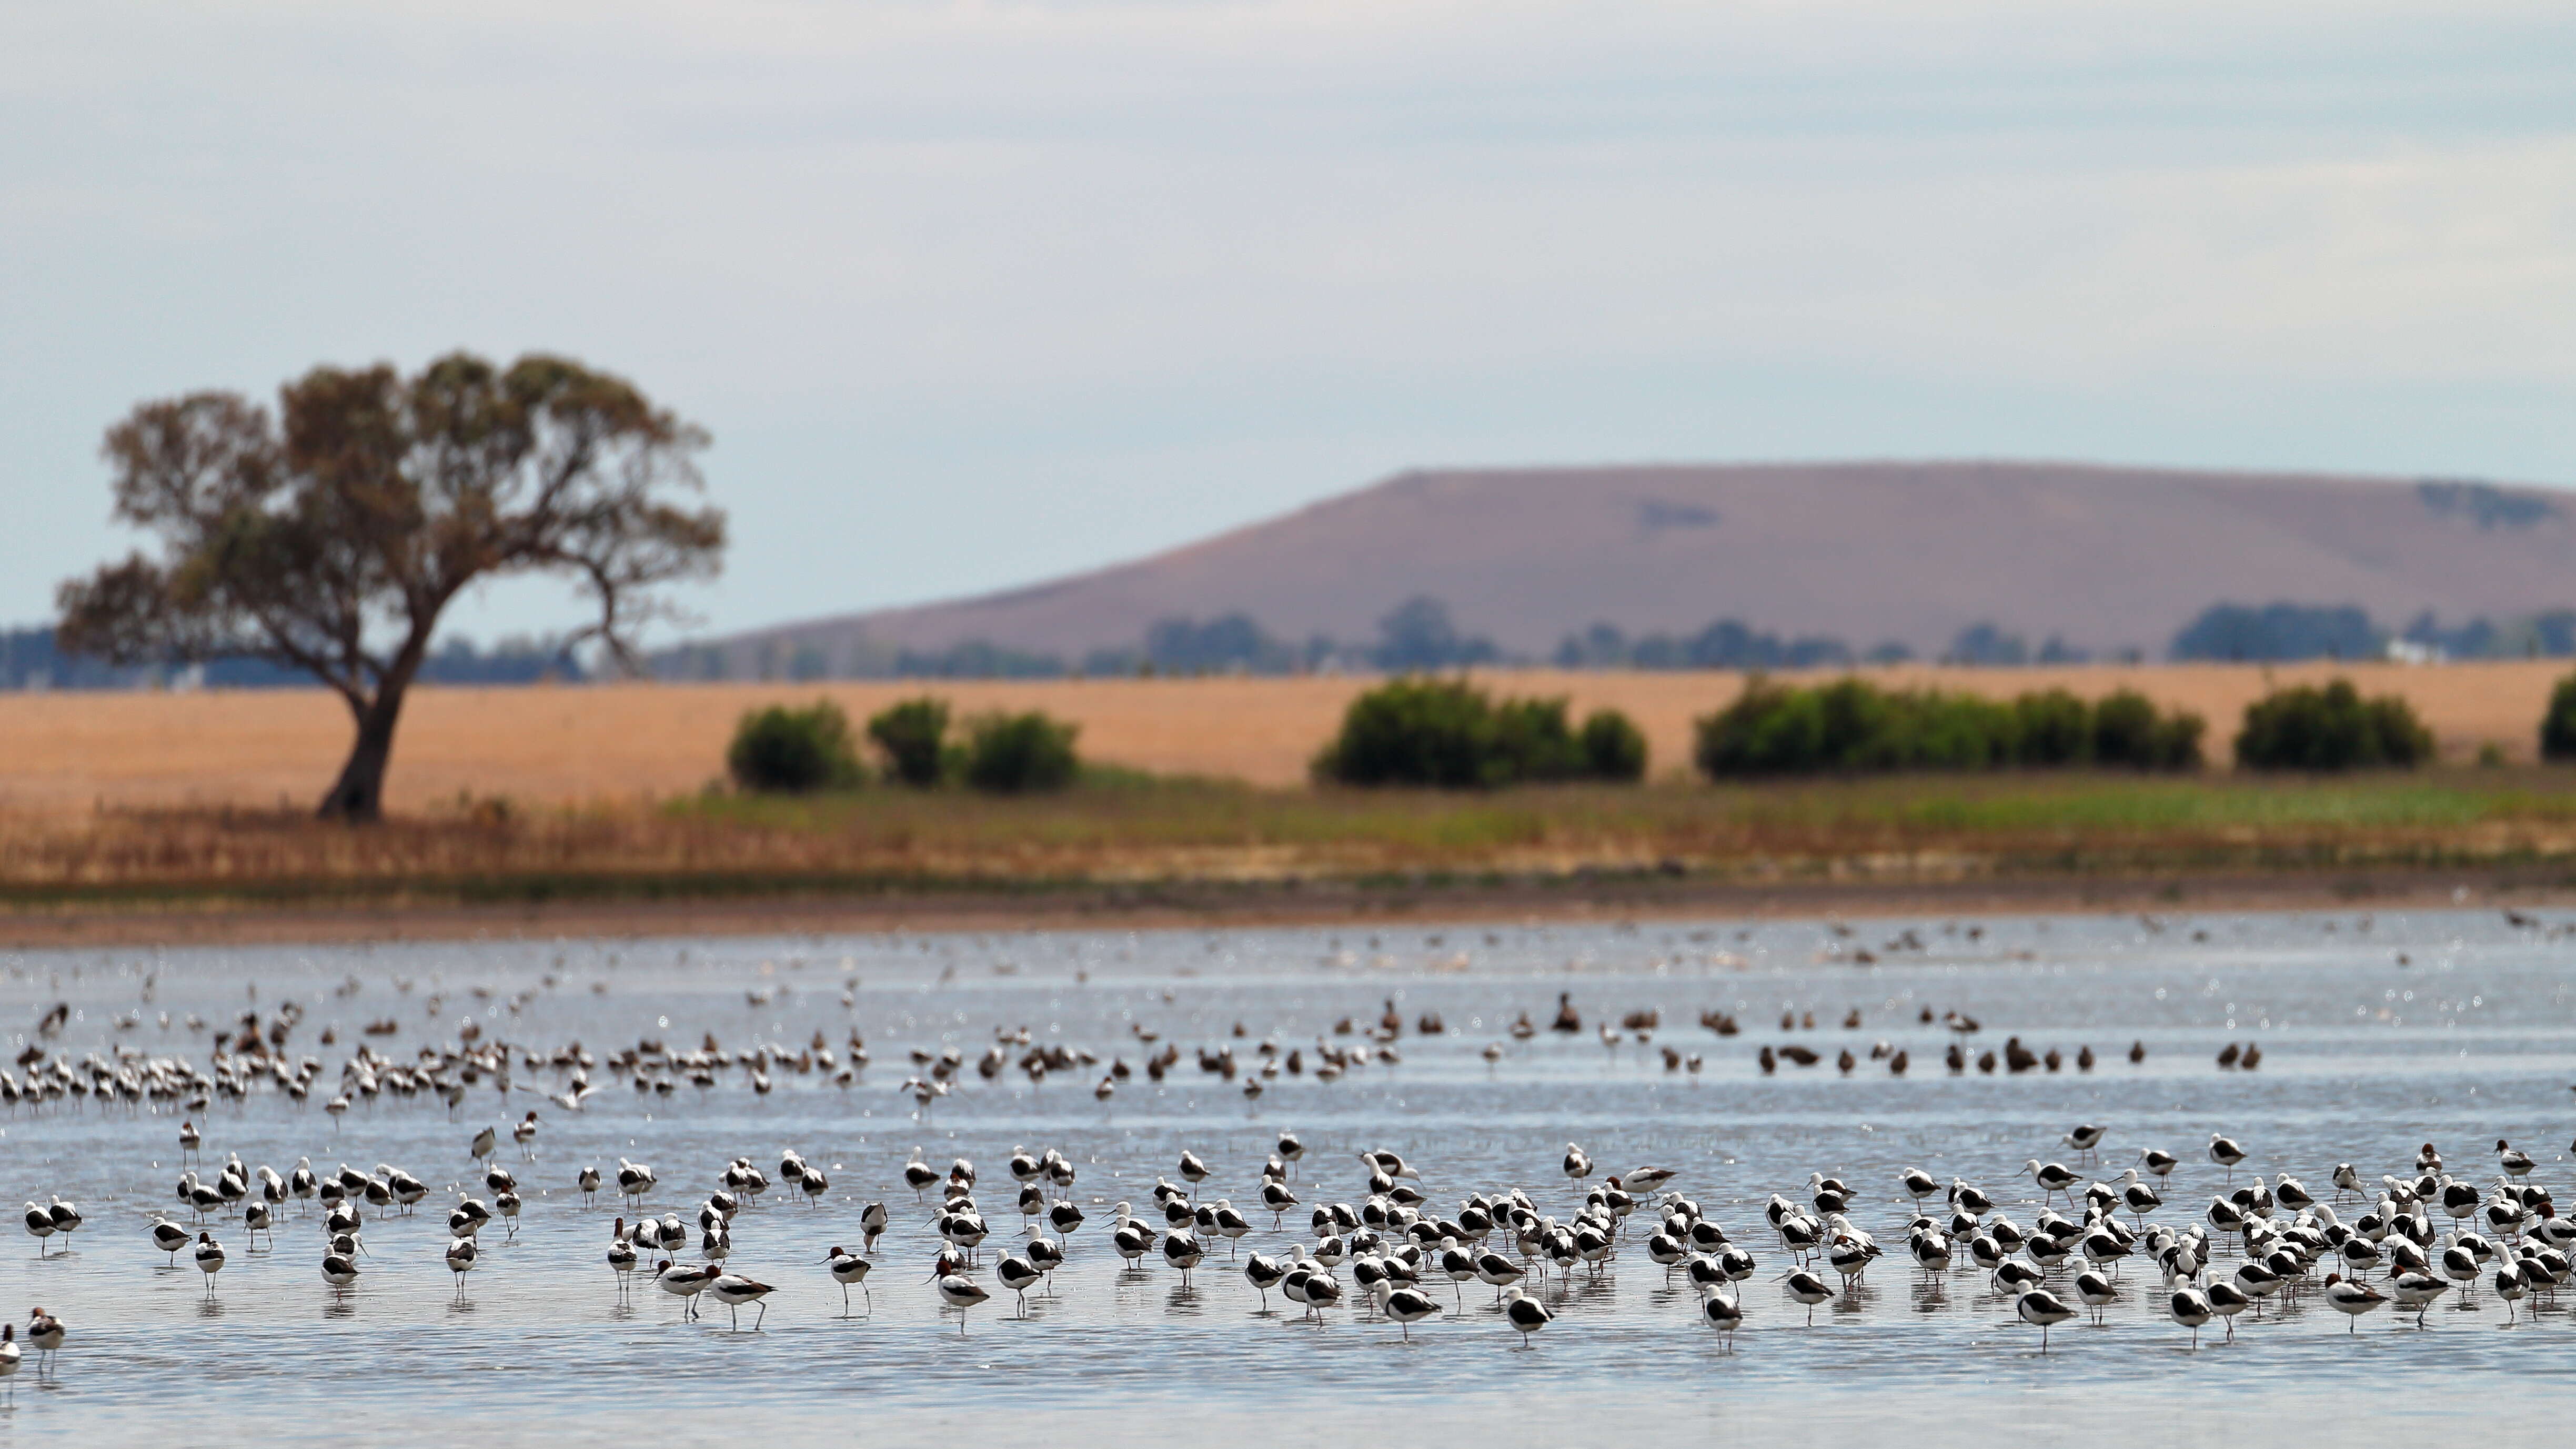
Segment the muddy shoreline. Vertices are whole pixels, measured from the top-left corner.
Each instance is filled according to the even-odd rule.
[[[1617,919],[1964,916],[2011,913],[2199,913],[2245,910],[2401,910],[2476,905],[2576,906],[2576,885],[2563,870],[2462,867],[2375,870],[1761,883],[1650,876],[1420,883],[1342,882],[1079,884],[1008,890],[975,888],[708,899],[240,904],[217,901],[34,905],[0,908],[0,950],[582,937],[633,938],[740,935],[1214,928]]]

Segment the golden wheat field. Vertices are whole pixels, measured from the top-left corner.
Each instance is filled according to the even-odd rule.
[[[1229,778],[1270,787],[1297,785],[1363,677],[1254,678],[662,684],[418,689],[402,723],[388,797],[395,811],[451,805],[463,796],[542,804],[625,802],[694,792],[721,773],[725,741],[744,710],[771,702],[833,698],[857,721],[895,699],[933,692],[960,711],[1038,708],[1079,723],[1085,758],[1157,773]],[[327,786],[348,740],[344,708],[319,690],[0,694],[0,810],[30,814],[157,806],[301,807]],[[2366,691],[2405,694],[2437,733],[2446,759],[2464,759],[2491,741],[2517,761],[2532,758],[2537,721],[2564,663],[2518,661],[2423,667],[2384,665],[2070,667],[1978,670],[1908,667],[1871,672],[1882,682],[2002,695],[2060,685],[2092,697],[2126,685],[2208,718],[2210,755],[2222,761],[2242,708],[2272,685],[2349,677]],[[1577,710],[1611,705],[1633,714],[1650,738],[1658,774],[1687,765],[1691,718],[1726,704],[1743,686],[1732,674],[1510,671],[1483,677],[1498,692],[1569,696]]]

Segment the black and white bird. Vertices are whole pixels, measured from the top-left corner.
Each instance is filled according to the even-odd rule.
[[[1005,1255],[995,1265],[995,1277],[1001,1286],[1014,1292],[1020,1316],[1025,1318],[1027,1314],[1025,1295],[1028,1289],[1037,1286],[1045,1276],[1029,1259],[1016,1255]]]
[[[845,1317],[849,1312],[848,1289],[852,1286],[860,1286],[872,1312],[872,1293],[865,1287],[865,1281],[873,1267],[872,1261],[863,1255],[849,1253],[837,1244],[830,1248],[825,1262],[832,1277],[844,1290]]]
[[[1713,1283],[1701,1286],[1701,1315],[1725,1340],[1728,1350],[1732,1351],[1734,1334],[1741,1325],[1744,1316],[1740,1301],[1725,1285]]]
[[[2139,1220],[2142,1227],[2145,1215],[2164,1205],[2161,1195],[2142,1181],[2137,1167],[2125,1169],[2121,1191],[2122,1204]]]
[[[668,1259],[656,1263],[655,1283],[665,1292],[682,1299],[686,1305],[684,1317],[694,1320],[698,1315],[696,1300],[716,1275],[715,1270],[704,1266],[675,1265]]]
[[[2110,1279],[2097,1272],[2087,1270],[2077,1274],[2075,1281],[2076,1292],[2081,1303],[2092,1311],[2096,1325],[2102,1324],[2104,1311],[2119,1300],[2119,1293]]]
[[[45,1206],[30,1201],[25,1204],[24,1219],[25,1230],[39,1242],[39,1257],[44,1256],[48,1250],[45,1243],[55,1234],[56,1229],[51,1213]]]
[[[1790,1296],[1808,1308],[1807,1322],[1812,1327],[1814,1307],[1832,1298],[1833,1290],[1818,1276],[1805,1270],[1794,1270],[1787,1275],[1784,1285]]]
[[[1569,1142],[1561,1164],[1562,1173],[1570,1180],[1578,1182],[1590,1176],[1594,1169],[1593,1161],[1577,1144]]]
[[[1247,1255],[1242,1268],[1243,1275],[1261,1296],[1263,1313],[1267,1313],[1266,1294],[1280,1285],[1289,1272],[1287,1267],[1265,1254],[1255,1252]]]
[[[56,1234],[63,1238],[67,1251],[70,1238],[82,1225],[84,1220],[77,1208],[57,1194],[51,1196],[49,1206],[46,1210]]]
[[[462,1294],[465,1275],[475,1267],[480,1253],[472,1236],[459,1236],[451,1239],[444,1254],[446,1265],[454,1276],[458,1293]]]
[[[226,1255],[222,1245],[205,1232],[199,1232],[193,1258],[204,1279],[208,1298],[214,1297],[215,1277],[225,1265]]]
[[[726,1273],[718,1275],[709,1282],[706,1291],[728,1307],[731,1326],[738,1331],[738,1308],[745,1304],[756,1304],[761,1311],[756,1316],[754,1332],[758,1332],[765,1317],[765,1297],[774,1291],[774,1287],[742,1275]]]
[[[1189,1274],[1203,1260],[1204,1250],[1195,1234],[1185,1230],[1175,1230],[1166,1235],[1162,1244],[1162,1252],[1167,1263],[1181,1272],[1183,1288],[1189,1287]]]
[[[2176,1323],[2191,1330],[2191,1348],[2196,1351],[2198,1331],[2214,1318],[2214,1311],[2208,1297],[2197,1289],[2184,1288],[2173,1292],[2169,1298],[2169,1314]]]
[[[2348,1332],[2357,1332],[2358,1318],[2389,1301],[2387,1297],[2364,1283],[2329,1274],[2323,1289],[2329,1306],[2349,1317]]]
[[[2431,1274],[2413,1271],[2401,1271],[2391,1279],[2394,1300],[2400,1313],[2414,1311],[2419,1329],[2424,1326],[2424,1316],[2430,1305],[2451,1288],[2451,1283]]]
[[[2228,1180],[2232,1181],[2232,1171],[2234,1167],[2244,1161],[2248,1155],[2242,1147],[2233,1140],[2223,1135],[2213,1135],[2208,1146],[2208,1156],[2211,1161],[2227,1170]]]
[[[958,1309],[961,1337],[966,1331],[967,1311],[989,1300],[989,1293],[971,1279],[954,1272],[942,1272],[935,1277],[935,1290],[945,1306]]]
[[[65,1341],[66,1329],[60,1319],[50,1314],[40,1305],[32,1310],[26,1333],[26,1347],[35,1350],[38,1355],[38,1371],[41,1378],[49,1362]]]
[[[2091,1124],[2079,1124],[2068,1132],[2062,1140],[2063,1144],[2081,1156],[2093,1154],[2107,1133],[2107,1128]]]
[[[2025,1172],[2031,1174],[2043,1193],[2043,1201],[2050,1196],[2063,1193],[2083,1180],[2081,1176],[2065,1166],[2057,1163],[2043,1163],[2036,1159],[2029,1159],[2025,1165]]]
[[[1441,1311],[1435,1300],[1410,1287],[1396,1287],[1390,1279],[1382,1278],[1373,1286],[1372,1292],[1378,1311],[1399,1324],[1404,1339],[1409,1342],[1409,1328],[1412,1323],[1421,1321]]]
[[[1543,1304],[1528,1296],[1516,1285],[1505,1290],[1504,1301],[1505,1314],[1509,1325],[1523,1336],[1525,1348],[1530,1345],[1530,1337],[1551,1323],[1554,1316]]]
[[[2535,1166],[2535,1161],[2528,1153],[2512,1147],[2507,1140],[2499,1139],[2496,1146],[2501,1171],[2509,1178],[2528,1178]]]
[[[2032,1287],[2021,1292],[2014,1300],[2014,1309],[2020,1320],[2043,1329],[2043,1352],[2047,1352],[2049,1331],[2053,1326],[2074,1316],[2075,1311],[2044,1288]]]

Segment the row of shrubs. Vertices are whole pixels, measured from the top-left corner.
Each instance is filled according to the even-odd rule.
[[[1922,770],[1976,771],[2009,767],[2060,768],[2089,765],[2146,770],[2185,770],[2200,766],[2203,719],[2187,712],[2161,713],[2146,696],[2124,689],[2093,705],[2064,689],[2024,693],[2009,702],[1936,691],[1887,690],[1853,677],[1814,687],[1784,686],[1756,678],[1729,707],[1695,721],[1695,762],[1712,779],[1774,775]]]
[[[2182,772],[2202,767],[2205,720],[2123,688],[2093,703],[2063,689],[2027,692],[2007,702],[1930,690],[1889,690],[1855,677],[1802,688],[1754,678],[1733,704],[1695,720],[1694,764],[1712,780],[1799,775],[2085,767]],[[1348,706],[1338,735],[1311,765],[1318,781],[1357,786],[1491,788],[1522,783],[1641,780],[1648,768],[1648,743],[1633,719],[1612,708],[1572,721],[1567,698],[1494,697],[1465,680],[1408,675],[1363,693]],[[894,705],[869,718],[864,734],[881,767],[871,773],[842,711],[826,699],[803,709],[775,706],[743,715],[726,760],[734,782],[747,791],[792,793],[858,787],[877,774],[890,783],[925,789],[954,784],[1003,794],[1063,788],[1077,778],[1076,726],[1038,712],[977,714],[953,730],[947,703],[924,696]],[[2324,771],[2420,765],[2434,757],[2434,738],[2402,696],[2363,697],[2347,680],[2278,690],[2248,707],[2232,748],[2240,769]],[[2544,759],[2576,760],[2576,675],[2558,685],[2540,733]]]
[[[2189,711],[2163,710],[2142,693],[2124,688],[2092,703],[2064,689],[2028,692],[2008,701],[1928,690],[1889,690],[1855,677],[1803,688],[1756,678],[1732,705],[1695,721],[1694,764],[1712,780],[1801,775],[2087,767],[2170,772],[2201,768],[2206,721]],[[1647,767],[1647,743],[1635,723],[1614,709],[1597,711],[1573,728],[1565,698],[1496,700],[1464,681],[1408,676],[1366,692],[1351,702],[1336,740],[1313,763],[1316,779],[1341,784],[1481,788],[1521,782],[1641,779]],[[2233,752],[2241,769],[2318,771],[2413,766],[2433,758],[2433,738],[2403,698],[2363,699],[2348,681],[2280,690],[2248,707]],[[2576,677],[2555,696],[2542,750],[2548,758],[2576,758]]]
[[[1038,712],[981,714],[962,721],[962,736],[951,732],[950,710],[945,701],[926,697],[902,701],[869,718],[865,731],[887,782],[925,790],[955,783],[999,794],[1060,789],[1072,783],[1080,770],[1074,743],[1079,727]],[[827,699],[801,709],[775,705],[743,715],[727,754],[728,773],[739,788],[758,793],[798,793],[857,788],[870,780],[843,710]]]

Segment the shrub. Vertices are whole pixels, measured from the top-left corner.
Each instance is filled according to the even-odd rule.
[[[2081,699],[2061,688],[2024,694],[2014,701],[2017,731],[2017,759],[2020,764],[2042,767],[2060,767],[2084,763],[2092,758],[2094,738],[2093,710]]]
[[[2576,675],[2570,675],[2557,683],[2551,696],[2547,711],[2541,724],[2539,746],[2541,758],[2550,761],[2576,760]]]
[[[2147,770],[2194,770],[2203,763],[2201,739],[2207,725],[2200,716],[2183,710],[2161,717],[2154,703],[2136,690],[2122,688],[2093,705],[2091,755],[2097,764]]]
[[[2252,769],[2329,771],[2376,767],[2412,767],[2432,757],[2434,739],[2402,697],[2390,695],[2364,701],[2349,680],[2336,679],[2324,687],[2302,686],[2278,691],[2248,706],[2234,749],[2239,766]]]
[[[805,710],[776,705],[743,714],[727,754],[727,769],[738,787],[755,792],[800,793],[855,786],[863,779],[850,737],[847,717],[829,700],[820,700]]]
[[[1605,708],[1586,716],[1579,739],[1585,770],[1591,777],[1605,781],[1634,782],[1643,779],[1648,761],[1648,744],[1641,730],[1625,713]]]
[[[897,703],[870,718],[866,733],[886,758],[889,777],[918,789],[936,786],[947,772],[944,748],[949,715],[946,702],[926,696]]]
[[[1807,689],[1784,687],[1756,677],[1733,704],[1696,722],[1695,762],[1711,778],[1821,773],[1909,770],[1975,771],[2012,765],[2060,769],[2096,760],[2141,768],[2184,769],[2198,764],[2201,721],[2187,713],[2161,717],[2151,702],[2131,692],[2113,695],[2099,711],[2065,690],[2026,693],[2009,702],[1934,691],[1888,691],[1857,677]]]
[[[1506,698],[1492,705],[1500,782],[1569,780],[1586,774],[1584,752],[1568,719],[1568,700],[1561,698]]]
[[[1313,764],[1316,777],[1359,786],[1420,785],[1447,788],[1478,788],[1501,784],[1497,725],[1487,696],[1464,682],[1406,677],[1362,693],[1348,706],[1340,733]]]
[[[1405,676],[1368,691],[1351,701],[1338,737],[1317,758],[1312,768],[1317,779],[1362,786],[1411,785],[1444,788],[1491,788],[1516,783],[1596,778],[1631,781],[1643,775],[1646,743],[1634,724],[1614,711],[1595,712],[1578,733],[1569,722],[1566,698],[1493,698],[1464,681]]]
[[[968,739],[964,772],[967,783],[976,788],[999,793],[1020,793],[1060,789],[1072,783],[1079,765],[1073,744],[1079,727],[1055,720],[1039,711],[1019,714],[997,713],[982,715],[968,722]]]

